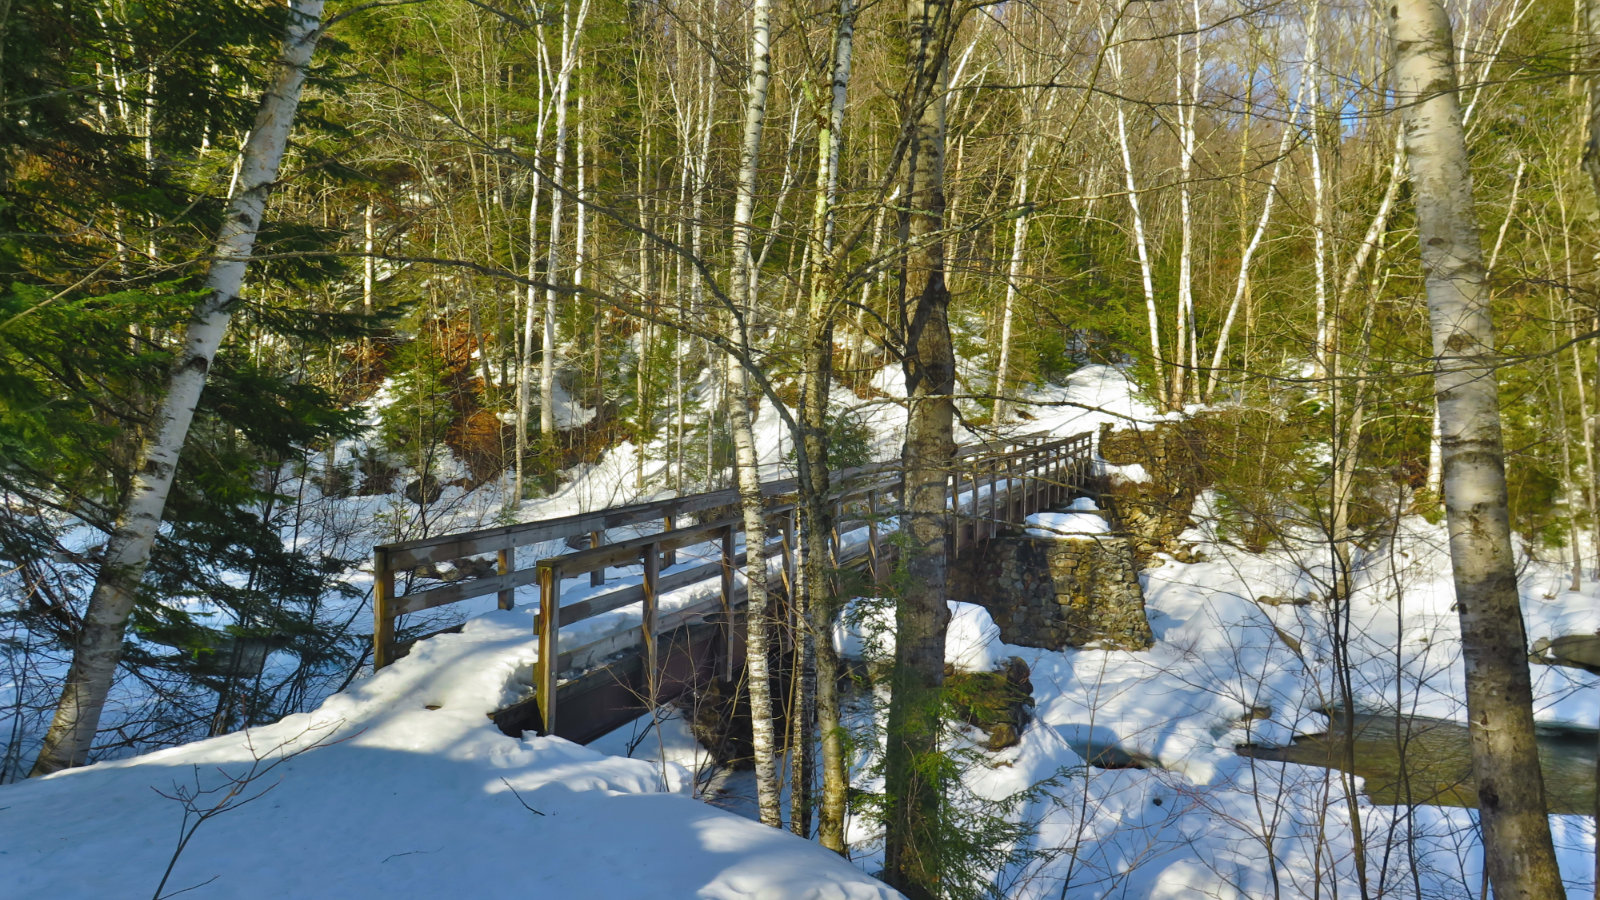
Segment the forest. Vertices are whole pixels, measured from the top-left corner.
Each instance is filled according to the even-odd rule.
[[[1556,638],[1600,634],[1600,2],[1588,0],[688,0],[0,0],[0,823],[10,792],[81,777],[66,770],[273,726],[378,681],[373,546],[730,488],[746,548],[795,541],[795,573],[778,584],[752,553],[742,573],[753,769],[748,816],[846,856],[905,896],[1567,896],[1600,885],[1594,812],[1546,800],[1535,738],[1551,726],[1595,728],[1599,657],[1553,676],[1536,658]],[[1287,742],[1319,715],[1418,712],[1467,725],[1475,788],[1438,835],[1361,793],[1354,757],[1297,794],[1247,766],[1261,859],[1138,887],[1139,837],[1100,835],[1126,859],[1089,854],[1091,790],[1065,787],[1099,758],[1084,751],[978,800],[946,636],[961,618],[947,484],[959,447],[1048,431],[1061,438],[1103,423],[1107,429],[1189,428],[1201,446],[1176,466],[1194,516],[1139,561],[1150,630],[1179,614],[1171,566],[1211,564],[1182,597],[1210,599],[1279,565],[1305,601],[1244,604],[1309,699],[1295,715],[1240,694],[1215,746]],[[888,583],[860,585],[840,573],[834,497],[843,472],[877,462],[903,478]],[[859,593],[887,601],[881,673],[862,676],[834,635],[865,627]],[[1093,646],[1033,660],[1035,726],[1051,722],[1042,673],[1134,664]],[[1423,634],[1399,573],[1427,556],[1445,598]],[[770,533],[762,482],[792,477],[796,535]],[[463,623],[455,609],[399,619],[406,641]],[[179,790],[185,829],[232,807]],[[1154,748],[1127,757],[1159,782],[1184,770]],[[479,576],[459,569],[405,571],[405,583]],[[1070,852],[1045,839],[1076,804]],[[1141,690],[1189,678],[1178,658]],[[1446,662],[1407,656],[1428,642],[1449,644]],[[1081,386],[1110,372],[1122,387],[1096,395]],[[1254,666],[1239,637],[1230,674]]]

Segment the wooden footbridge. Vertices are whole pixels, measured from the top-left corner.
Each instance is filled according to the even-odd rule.
[[[586,743],[710,677],[731,671],[744,657],[739,617],[744,601],[743,520],[733,488],[557,518],[383,545],[375,547],[374,660],[379,669],[405,654],[416,640],[459,629],[460,625],[401,643],[395,639],[399,617],[494,594],[501,609],[512,609],[516,588],[537,584],[539,651],[530,695],[494,715],[501,728],[514,735],[530,729]],[[954,552],[1021,524],[1031,514],[1056,507],[1082,488],[1091,470],[1092,434],[1061,438],[1040,434],[961,447],[946,474],[950,509],[950,549]],[[837,472],[829,496],[835,522],[830,544],[836,568],[862,568],[874,580],[887,577],[889,548],[884,536],[894,528],[903,488],[898,461]],[[764,551],[775,588],[786,594],[795,575],[796,485],[792,479],[763,484],[771,541]],[[517,551],[558,540],[571,551],[524,562]],[[482,570],[485,574],[448,581],[413,576],[449,564],[455,574]],[[657,533],[606,543],[611,529],[661,528]],[[637,604],[641,611],[634,624],[596,618]],[[662,603],[663,596],[676,591],[675,602]]]

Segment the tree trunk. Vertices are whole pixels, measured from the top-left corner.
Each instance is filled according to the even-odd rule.
[[[1322,65],[1318,37],[1320,25],[1320,2],[1313,0],[1309,9],[1307,26],[1308,42],[1307,54],[1311,135],[1309,142],[1313,193],[1314,283],[1315,309],[1314,334],[1311,354],[1313,379],[1320,381],[1327,378],[1331,364],[1330,334],[1328,320],[1328,304],[1327,189],[1321,150],[1320,118],[1322,113],[1319,77]],[[1325,382],[1319,390],[1328,390]]]
[[[40,776],[85,762],[122,653],[124,634],[138,588],[151,553],[182,450],[210,365],[223,340],[239,294],[267,201],[276,182],[311,57],[321,33],[322,0],[293,0],[288,8],[285,36],[274,74],[242,152],[240,189],[233,194],[218,234],[213,259],[206,280],[206,294],[193,311],[164,396],[151,421],[150,432],[138,455],[132,486],[120,508],[96,581],[54,720],[31,774]]]
[[[897,609],[895,659],[886,748],[886,879],[913,898],[936,892],[942,863],[937,854],[942,787],[929,758],[938,752],[945,638],[950,616],[947,601],[947,470],[955,450],[953,436],[955,365],[949,323],[943,239],[944,195],[946,52],[954,27],[950,0],[908,0],[908,77],[913,79],[905,113],[910,131],[909,174],[902,228],[906,248],[902,274],[900,325],[903,331],[908,418],[903,458],[904,490],[902,521],[906,584]]]
[[[1205,403],[1212,402],[1238,311],[1249,289],[1251,264],[1268,228],[1282,171],[1296,126],[1306,81],[1302,79],[1281,134],[1276,156],[1262,203],[1262,210],[1250,239],[1241,252],[1240,267],[1236,277],[1235,289],[1217,339],[1201,399]]]
[[[540,373],[540,432],[542,441],[548,444],[555,439],[554,390],[557,334],[558,294],[556,289],[561,261],[561,231],[565,192],[564,180],[568,131],[567,114],[571,80],[579,58],[577,48],[589,8],[589,0],[580,0],[575,19],[569,21],[567,4],[563,3],[561,64],[554,94],[556,129],[552,181],[548,255],[545,273],[547,286],[543,322],[543,348]]]
[[[775,828],[782,826],[769,662],[772,629],[767,580],[765,505],[760,483],[759,460],[750,414],[751,392],[741,360],[728,358],[728,387],[725,398],[735,450],[738,488],[745,524],[747,563],[748,621],[747,658],[760,821]],[[770,70],[770,0],[755,0],[752,12],[751,72],[749,79],[733,226],[730,295],[737,340],[747,351],[750,346],[750,324],[756,301],[751,281],[752,229],[759,147],[765,118]]]
[[[1600,0],[1583,0],[1585,21],[1584,35],[1587,39],[1586,68],[1589,72],[1588,81],[1588,116],[1585,145],[1582,157],[1582,167],[1589,177],[1596,196],[1600,200]]]
[[[1531,684],[1509,527],[1492,329],[1465,139],[1451,58],[1452,37],[1449,19],[1437,0],[1397,0],[1389,8],[1390,35],[1395,57],[1396,103],[1403,112],[1433,337],[1436,396],[1442,441],[1443,487],[1465,660],[1468,715],[1487,873],[1499,900],[1565,897],[1553,850],[1533,729]]]
[[[1027,205],[1029,197],[1029,171],[1034,149],[1033,136],[1031,130],[1021,138],[1023,145],[1019,155],[1019,168],[1013,192],[1012,205],[1016,211],[1001,314],[999,346],[993,386],[994,400],[992,421],[994,426],[1003,425],[1008,414],[1008,405],[1006,395],[1006,380],[1009,372],[1013,325],[1018,290],[1024,267],[1024,254],[1029,224]]]
[[[1193,259],[1194,229],[1191,179],[1197,139],[1198,94],[1202,64],[1199,40],[1200,10],[1195,0],[1193,25],[1195,40],[1192,63],[1193,71],[1186,88],[1184,65],[1185,42],[1188,36],[1180,32],[1176,38],[1177,55],[1175,104],[1178,116],[1180,144],[1180,248],[1173,379],[1169,403],[1175,408],[1181,407],[1187,399],[1191,374],[1197,370],[1193,293],[1194,272]]]
[[[800,462],[801,532],[800,606],[806,612],[802,684],[813,690],[816,727],[821,739],[822,785],[818,837],[822,845],[842,854],[846,852],[844,832],[848,787],[848,774],[837,687],[840,662],[832,641],[832,626],[838,602],[830,584],[832,515],[826,500],[830,479],[827,411],[831,385],[835,323],[840,306],[834,299],[837,288],[832,236],[838,185],[840,150],[853,50],[854,0],[839,0],[827,112],[819,121],[816,201],[813,214],[811,287],[800,403],[801,438],[796,456]],[[807,825],[804,806],[797,803],[794,819],[803,835]],[[813,712],[800,703],[802,722],[809,721]],[[801,728],[802,741],[810,742],[805,728]],[[809,766],[796,766],[797,775]]]
[[[1145,301],[1155,387],[1159,406],[1164,409],[1169,406],[1168,369],[1162,355],[1159,316],[1155,294],[1153,264],[1150,254],[1134,171],[1123,101],[1119,98],[1114,102],[1118,142],[1124,175],[1127,199],[1130,207],[1135,245],[1140,265],[1141,281]],[[1120,84],[1123,71],[1120,49],[1114,44],[1116,28],[1111,28],[1105,35],[1107,65]]]
[[[526,290],[526,306],[522,332],[520,363],[518,367],[514,484],[505,504],[507,509],[515,507],[523,498],[526,475],[527,439],[531,408],[534,329],[538,304],[538,291],[534,284],[537,278],[538,246],[538,218],[541,190],[539,166],[530,167],[530,194],[527,224],[529,251],[526,272],[529,283]],[[531,155],[536,161],[541,150],[544,128],[548,118],[546,99],[547,67],[537,65],[538,83],[534,133]],[[543,30],[539,27],[539,41],[543,45]]]

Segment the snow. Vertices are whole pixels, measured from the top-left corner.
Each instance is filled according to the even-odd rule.
[[[501,735],[485,715],[524,693],[535,657],[533,591],[520,590],[514,611],[487,610],[302,714],[249,731],[0,788],[0,870],[8,896],[79,898],[152,895],[188,826],[181,790],[200,808],[229,807],[199,823],[173,866],[166,893],[201,885],[194,896],[879,898],[898,896],[866,873],[882,863],[881,835],[861,816],[848,823],[854,863],[729,811],[754,813],[746,776],[716,769],[676,716],[649,717],[583,748],[557,738]],[[984,755],[961,771],[964,800],[1031,826],[1034,857],[993,871],[997,894],[1017,898],[1298,897],[1338,887],[1354,896],[1353,815],[1373,848],[1368,873],[1391,896],[1461,897],[1478,893],[1482,867],[1469,811],[1377,806],[1358,792],[1348,803],[1339,779],[1320,769],[1241,758],[1238,744],[1276,744],[1326,728],[1321,711],[1338,696],[1326,586],[1332,582],[1326,546],[1307,536],[1260,555],[1242,551],[1200,526],[1183,535],[1204,557],[1188,565],[1160,558],[1141,574],[1155,646],[1144,652],[1087,649],[1053,652],[1005,644],[986,609],[953,603],[946,661],[964,670],[986,670],[1015,655],[1030,666],[1036,713],[1017,746]],[[1349,621],[1352,693],[1358,706],[1464,721],[1463,668],[1444,528],[1406,517],[1391,540],[1357,556]],[[1160,421],[1114,367],[1091,366],[1035,395],[1016,431],[1071,435],[1109,423]],[[640,448],[625,444],[570,477],[553,496],[521,504],[516,518],[549,517],[654,496],[673,474],[657,461],[640,468]],[[1600,631],[1600,587],[1569,591],[1561,564],[1526,560],[1519,580],[1530,639]],[[1595,727],[1600,719],[1600,678],[1570,668],[1533,667],[1539,722]],[[845,657],[871,660],[893,651],[893,604],[865,597],[851,603],[832,637]],[[1553,816],[1552,827],[1571,898],[1590,890],[1595,830],[1587,817]],[[336,510],[371,529],[344,541],[411,536],[407,507],[391,498],[349,498]],[[1029,533],[1075,537],[1105,534],[1105,521],[1089,501],[1030,518]],[[433,533],[497,521],[499,497],[450,489]],[[856,696],[850,723],[864,734],[853,770],[858,789],[882,789],[871,769],[879,694]],[[860,409],[882,459],[896,452],[905,426],[902,406],[876,402]],[[563,632],[563,649],[635,629],[638,607],[619,609]],[[786,440],[778,415],[764,404],[756,423],[765,475],[783,472]],[[1112,747],[1148,767],[1101,770],[1087,763]],[[701,599],[695,587],[661,597],[664,613]],[[876,385],[894,395],[900,372],[886,367]],[[971,750],[978,735],[955,728],[951,746]],[[569,602],[595,590],[572,581]],[[679,566],[700,562],[696,548],[684,549]],[[256,772],[230,801],[224,789]],[[841,536],[847,547],[866,540],[860,531]],[[563,550],[555,545],[527,550],[538,557]],[[1137,479],[1135,466],[1107,473]]]
[[[727,898],[790,897],[874,900],[899,896],[841,858],[813,844],[693,800],[686,769],[611,756],[552,737],[502,735],[485,715],[513,696],[519,670],[529,661],[530,613],[522,610],[486,614],[468,622],[464,632],[427,640],[412,654],[307,713],[250,731],[8,786],[2,796],[7,837],[0,858],[10,896],[105,897],[153,894],[184,832],[184,806],[178,792],[188,789],[202,812],[226,801],[231,807],[198,824],[175,862],[166,892],[204,884],[197,897],[484,897]],[[253,766],[258,774],[227,802],[230,779],[246,779]]]
[[[834,628],[834,647],[843,660],[870,661],[892,657],[895,645],[895,612],[893,602],[885,598],[856,598],[849,603]],[[950,602],[951,618],[946,635],[945,662],[961,671],[974,672],[990,671],[1007,658],[998,629],[987,610],[977,604]]]
[[[1026,535],[1035,537],[1080,539],[1110,534],[1110,527],[1105,518],[1093,512],[1078,511],[1064,513],[1046,512],[1031,514],[1026,520]]]

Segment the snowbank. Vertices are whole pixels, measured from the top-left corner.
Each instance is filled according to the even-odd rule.
[[[893,602],[882,598],[858,598],[850,602],[834,626],[833,638],[836,650],[843,659],[859,661],[884,661],[892,658],[895,648],[895,612]],[[996,626],[987,610],[975,604],[950,601],[951,620],[946,635],[945,662],[961,671],[975,672],[992,670],[1007,657]]]
[[[194,828],[164,887],[166,893],[204,884],[197,897],[519,897],[676,898],[817,897],[877,900],[899,896],[836,855],[811,843],[695,801],[685,794],[690,780],[681,766],[613,757],[557,738],[501,735],[485,716],[516,692],[516,679],[532,659],[531,611],[496,612],[471,620],[463,632],[423,642],[412,655],[327,701],[316,711],[242,733],[5,787],[0,796],[8,841],[0,852],[9,896],[102,897],[153,895],[189,826]],[[204,821],[185,817],[185,795],[193,812],[221,809]]]

